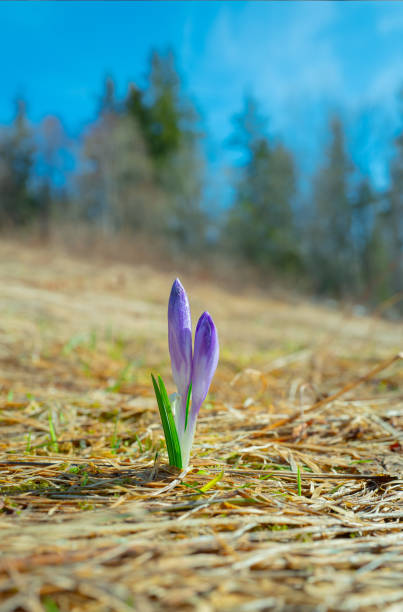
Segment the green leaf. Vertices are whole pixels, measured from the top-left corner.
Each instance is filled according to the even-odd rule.
[[[171,441],[173,452],[175,459],[174,465],[179,468],[182,468],[182,457],[180,445],[176,427],[174,417],[168,395],[162,378],[158,375],[159,386],[161,395],[166,413],[170,429]]]
[[[170,410],[171,410],[169,398],[164,384],[162,378],[159,376],[158,375],[158,380],[160,392],[164,403],[167,407],[168,405]]]
[[[153,384],[164,432],[170,464],[181,469],[182,467],[182,459],[180,445],[178,436],[172,411],[166,389],[161,377],[158,377],[159,387],[154,376],[151,374]]]
[[[192,382],[190,382],[190,383],[187,396],[186,406],[185,425],[185,432],[187,428],[187,427],[189,411],[190,401],[192,389]]]
[[[158,386],[154,376],[151,373],[152,380],[157,401],[161,420],[167,445],[167,447],[170,463],[171,461],[171,455],[170,434],[169,425],[163,403],[162,397]]]

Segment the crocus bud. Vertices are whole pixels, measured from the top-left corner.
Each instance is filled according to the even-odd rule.
[[[192,340],[190,308],[186,293],[178,278],[173,283],[169,300],[168,309],[168,340],[172,371],[173,377],[183,404],[186,400],[192,372]],[[174,416],[180,420],[176,421],[183,426],[185,417],[182,409],[179,415]]]
[[[214,374],[217,366],[219,354],[219,347],[217,330],[211,317],[208,312],[204,312],[201,316],[198,322],[195,334],[192,380],[192,408],[191,415],[192,419],[196,419],[197,415],[204,400],[207,394]]]

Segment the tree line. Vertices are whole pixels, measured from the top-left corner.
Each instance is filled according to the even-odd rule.
[[[317,294],[375,303],[389,299],[403,290],[403,110],[401,131],[395,141],[388,189],[381,192],[374,189],[368,177],[362,176],[349,155],[343,121],[336,114],[329,119],[328,139],[307,193],[302,193],[297,162],[291,150],[267,132],[267,121],[254,97],[246,97],[242,109],[233,119],[233,134],[229,143],[241,156],[229,182],[233,195],[230,205],[224,208],[209,195],[209,172],[201,120],[180,79],[172,52],[160,53],[154,51],[151,56],[144,86],[131,85],[123,99],[117,98],[113,78],[106,79],[95,118],[75,140],[67,136],[59,119],[50,115],[35,127],[29,122],[25,103],[19,99],[12,124],[0,126],[0,227],[3,231],[38,226],[45,240],[56,223],[60,228],[67,219],[95,228],[109,239],[124,233],[162,242],[172,252],[199,258],[214,251],[236,263],[244,263],[262,274],[287,279],[301,279]]]

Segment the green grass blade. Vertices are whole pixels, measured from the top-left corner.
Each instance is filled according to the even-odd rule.
[[[180,445],[172,411],[166,389],[161,377],[158,377],[159,387],[154,376],[151,375],[155,393],[159,409],[161,420],[163,426],[169,459],[169,463],[175,467],[182,468],[182,459]]]
[[[161,420],[164,432],[170,464],[174,461],[174,457],[172,453],[171,441],[170,434],[170,430],[167,417],[162,398],[160,391],[154,376],[151,374],[153,384],[158,406]]]
[[[187,428],[187,427],[189,411],[190,402],[192,387],[192,381],[189,386],[187,397],[186,406],[185,425],[185,432]]]
[[[179,468],[182,468],[182,457],[180,445],[176,427],[173,413],[171,407],[168,395],[162,378],[158,376],[159,387],[169,426],[170,430],[170,439],[171,441],[173,454],[175,458],[175,462],[174,465]]]
[[[165,405],[170,407],[170,403],[168,395],[163,381],[161,377],[159,375],[158,378],[158,382],[161,395],[163,401]]]
[[[49,410],[48,418],[49,426],[50,437],[52,442],[51,447],[54,452],[58,453],[60,451],[59,450],[55,428],[53,422],[52,414]]]

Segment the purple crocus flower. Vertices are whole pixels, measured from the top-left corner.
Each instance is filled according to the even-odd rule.
[[[218,363],[219,351],[218,335],[213,321],[208,312],[204,312],[201,316],[196,327],[192,376],[192,417],[196,417],[207,394]]]
[[[178,393],[173,402],[174,416],[181,448],[183,468],[188,465],[191,447],[195,431],[197,416],[201,406],[208,392],[218,362],[219,350],[218,335],[213,320],[207,311],[201,315],[196,328],[194,354],[192,359],[192,340],[190,308],[186,293],[180,281],[176,279],[173,284],[169,300],[168,311],[168,338],[173,378],[178,389]],[[186,421],[187,399],[190,383],[192,384],[192,404]]]
[[[192,365],[192,339],[190,307],[186,293],[178,278],[173,283],[169,300],[168,309],[168,341],[171,360],[172,374],[180,396],[182,408],[176,418],[177,426],[184,427],[185,423],[186,402],[189,386],[191,381]]]

